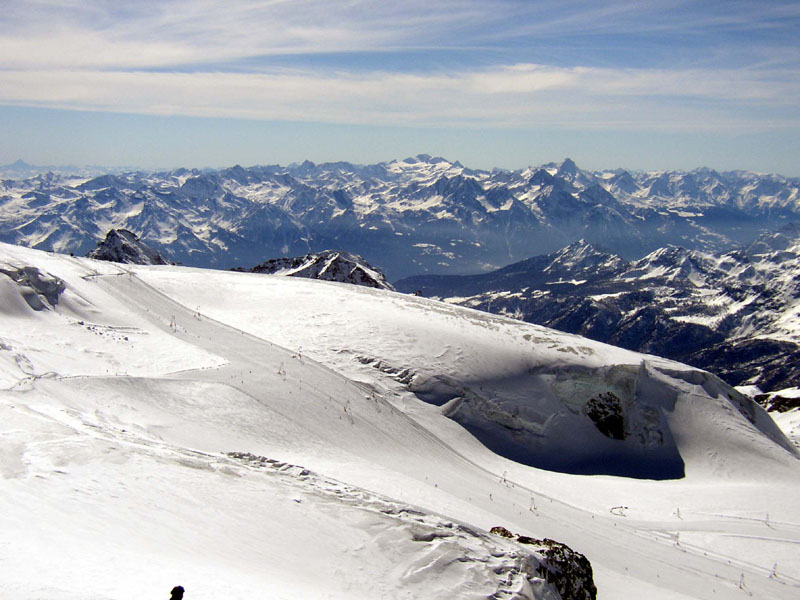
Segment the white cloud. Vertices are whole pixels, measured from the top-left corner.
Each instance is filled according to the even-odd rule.
[[[687,130],[763,130],[778,127],[800,127],[795,98],[800,97],[799,79],[774,83],[769,73],[739,71],[727,73],[697,71],[675,72],[656,70],[565,68],[521,64],[448,74],[366,73],[286,70],[263,73],[168,73],[82,70],[0,71],[0,103],[84,110],[101,110],[130,113],[364,124],[435,126],[550,126],[580,128],[668,129]]]
[[[798,127],[800,116],[796,100],[800,95],[800,53],[779,51],[782,45],[747,45],[753,61],[763,68],[732,68],[706,58],[687,68],[635,68],[617,62],[607,66],[556,66],[523,62],[488,66],[468,61],[481,55],[474,52],[449,69],[367,71],[363,68],[281,70],[250,67],[243,61],[276,54],[324,54],[353,52],[377,55],[387,50],[428,48],[430,52],[498,43],[513,37],[524,46],[528,38],[560,44],[570,33],[586,37],[619,32],[620,37],[657,32],[696,31],[701,28],[743,31],[767,30],[799,15],[791,3],[776,2],[755,8],[746,3],[724,12],[706,9],[696,3],[659,0],[648,2],[512,2],[497,0],[400,0],[393,2],[358,0],[276,0],[219,2],[210,0],[142,0],[132,4],[111,0],[34,0],[9,6],[0,25],[0,103],[117,112],[348,123],[436,126],[535,126],[683,130],[762,130],[780,127]],[[720,57],[733,51],[723,46]]]
[[[57,2],[40,0],[21,5],[6,15],[0,27],[0,54],[3,58],[3,67],[15,69],[67,67],[137,67],[144,68],[216,63],[269,55],[370,51],[416,47],[421,44],[442,43],[444,34],[477,21],[476,4],[446,0],[433,3],[416,0],[397,3],[385,2],[306,0],[241,1],[221,3],[208,0],[175,0],[160,2],[141,1],[130,10],[109,2]]]
[[[133,3],[114,0],[31,0],[5,3],[0,30],[0,53],[3,68],[21,69],[70,67],[143,68],[211,64],[269,55],[352,52],[378,52],[390,49],[503,47],[512,40],[511,48],[526,48],[537,42],[557,48],[575,45],[590,55],[603,47],[602,35],[619,40],[653,41],[646,36],[659,35],[662,42],[703,44],[722,60],[732,52],[731,40],[716,39],[719,33],[736,33],[753,58],[772,60],[793,45],[800,12],[796,2],[728,3],[722,5],[670,0],[633,1],[547,0],[524,2],[513,0],[288,0],[142,0]],[[753,32],[769,32],[774,41],[754,38]]]

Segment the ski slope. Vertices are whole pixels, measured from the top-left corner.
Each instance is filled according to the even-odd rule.
[[[690,368],[502,318],[395,293],[319,281],[172,267],[130,267],[0,244],[0,456],[1,598],[118,599],[165,596],[174,585],[184,585],[187,598],[557,598],[553,587],[531,573],[534,556],[517,544],[486,532],[493,526],[565,543],[591,560],[599,598],[795,598],[800,592],[800,509],[796,504],[800,475],[796,451],[766,415],[718,381]],[[600,390],[614,389],[634,416],[660,415],[632,430],[632,440],[611,440],[594,430],[579,407]],[[630,441],[655,430],[683,465],[682,476],[663,477],[664,456]],[[603,473],[618,458],[639,460],[656,478]],[[578,462],[549,461],[547,470],[509,459],[514,453],[530,462],[531,455],[568,456]],[[576,464],[592,467],[592,475],[568,472]]]

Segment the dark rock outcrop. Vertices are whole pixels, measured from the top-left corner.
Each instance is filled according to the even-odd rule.
[[[133,233],[124,229],[111,229],[104,240],[99,243],[96,249],[87,254],[89,258],[127,264],[150,265],[166,265],[171,263],[166,260],[156,251],[145,244]]]
[[[593,578],[593,572],[590,561],[583,555],[573,550],[566,545],[548,538],[540,539],[514,534],[504,527],[496,526],[489,531],[494,534],[509,539],[515,539],[518,543],[532,547],[539,560],[537,574],[556,587],[562,599],[567,600],[595,600],[597,596],[597,590]]]
[[[248,270],[240,269],[234,270],[268,274],[275,274],[347,283],[379,289],[394,290],[393,286],[387,282],[386,277],[380,269],[369,265],[361,256],[341,251],[326,250],[322,252],[293,258],[280,258],[268,260]]]
[[[800,408],[800,396],[796,395],[784,395],[785,393],[779,392],[764,394],[759,394],[754,397],[755,401],[765,408],[769,412],[783,413]]]
[[[586,414],[593,421],[600,432],[612,439],[621,440],[625,440],[625,425],[623,416],[623,412],[620,399],[611,392],[606,392],[592,398],[588,401],[586,408]]]

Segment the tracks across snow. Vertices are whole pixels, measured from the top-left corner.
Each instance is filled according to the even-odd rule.
[[[321,476],[300,466],[243,452],[230,452],[226,454],[234,462],[247,468],[279,477],[294,490],[294,500],[299,503],[310,495],[321,500],[341,516],[342,504],[362,513],[355,520],[369,521],[368,527],[380,547],[417,546],[407,553],[412,558],[398,563],[391,578],[401,588],[418,588],[426,598],[490,598],[497,599],[556,598],[552,589],[536,572],[540,558],[517,544],[446,518],[363,489]],[[447,588],[437,591],[436,586],[441,585],[442,579],[448,582]]]

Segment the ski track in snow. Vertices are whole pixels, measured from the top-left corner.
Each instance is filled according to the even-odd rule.
[[[695,573],[720,579],[720,586],[738,584],[739,575],[742,569],[759,576],[768,576],[769,572],[764,573],[764,567],[756,564],[743,561],[729,562],[727,557],[721,556],[721,562],[711,561],[705,569],[694,567],[680,567],[678,571],[684,571],[677,578],[687,579],[687,574]],[[662,561],[665,566],[670,564],[670,559],[665,557],[673,553],[672,541],[665,542],[657,536],[652,536],[658,546],[650,548],[651,554],[640,547],[639,551],[650,555],[653,561],[657,563]],[[575,527],[573,523],[579,522],[585,518],[585,514],[578,515],[581,511],[565,506],[568,514],[560,518],[554,519],[560,528],[567,530]],[[580,548],[591,556],[587,549],[586,541],[598,534],[578,527],[576,531],[568,537],[576,548]],[[597,542],[598,556],[602,551],[602,547],[608,548],[620,544],[619,536],[617,523],[612,524],[613,532],[609,532],[604,536],[600,536]],[[209,336],[214,338],[214,346],[218,351],[221,341],[219,336]],[[497,476],[489,473],[481,473],[483,479],[493,479]],[[782,584],[796,583],[793,579],[781,580]],[[265,343],[254,335],[251,340],[256,343]],[[524,493],[536,493],[521,486],[520,490]],[[625,551],[620,547],[620,555],[624,557]],[[631,532],[629,527],[625,527],[629,536]],[[642,535],[634,530],[634,535]],[[712,590],[711,598],[716,593]],[[165,297],[167,302],[173,302]],[[699,549],[695,554],[700,555]],[[560,539],[564,539],[563,532]],[[721,571],[721,574],[713,571]],[[240,338],[243,333],[239,332]],[[390,406],[386,407],[391,410]]]
[[[311,502],[315,510],[329,511],[331,520],[343,519],[371,529],[378,547],[404,544],[420,547],[409,564],[398,561],[385,588],[380,589],[381,597],[409,597],[401,591],[407,582],[412,589],[434,577],[445,578],[448,584],[445,595],[429,588],[430,597],[484,598],[487,593],[497,600],[530,597],[521,595],[530,592],[528,578],[532,578],[535,587],[545,588],[545,583],[531,572],[536,563],[526,551],[508,541],[415,507],[402,504],[369,491],[318,475],[300,466],[248,453],[234,452],[214,454],[171,445],[145,435],[124,430],[107,423],[89,422],[81,414],[72,414],[66,423],[61,415],[24,411],[34,418],[68,427],[72,433],[41,441],[27,443],[28,453],[35,469],[45,466],[36,462],[36,455],[47,462],[42,450],[67,456],[85,446],[103,443],[119,452],[131,452],[161,462],[170,462],[190,469],[218,472],[228,476],[243,477],[248,472],[272,478],[269,484],[281,488],[281,494],[297,503]],[[52,472],[65,476],[70,468],[65,465]],[[357,554],[365,549],[357,548],[351,551]]]
[[[0,464],[11,482],[39,469],[56,446],[80,446],[85,437],[186,468],[223,474],[276,477],[299,505],[314,496],[314,506],[340,518],[343,505],[378,516],[380,523],[369,527],[381,546],[409,539],[425,550],[417,553],[412,566],[390,574],[414,589],[434,570],[448,583],[475,587],[495,573],[495,598],[511,597],[521,587],[519,556],[509,544],[463,524],[469,522],[483,529],[500,524],[520,533],[557,539],[586,554],[594,564],[600,598],[652,597],[657,598],[737,598],[747,594],[767,598],[795,598],[800,591],[800,566],[795,558],[800,540],[800,521],[782,518],[763,523],[754,517],[719,513],[697,514],[685,509],[684,517],[663,521],[635,519],[636,506],[631,517],[603,514],[560,499],[552,482],[567,479],[542,473],[540,486],[535,471],[510,467],[510,476],[503,474],[507,463],[472,449],[474,441],[440,435],[457,427],[446,421],[431,427],[430,415],[412,403],[407,415],[400,408],[409,398],[388,402],[383,396],[385,382],[358,383],[305,356],[301,350],[292,351],[208,317],[178,303],[127,269],[108,266],[106,272],[87,274],[98,286],[116,296],[150,325],[217,358],[212,363],[155,376],[154,386],[220,385],[261,406],[273,421],[270,442],[256,441],[257,433],[245,431],[238,447],[215,447],[214,422],[195,436],[173,424],[136,428],[135,414],[125,421],[111,408],[87,413],[93,386],[100,390],[142,384],[147,378],[96,375],[60,376],[55,370],[36,374],[19,354],[22,377],[3,392],[12,413],[43,423],[60,424],[41,440],[24,440],[24,430],[1,430],[4,439],[23,438],[16,446],[7,445]],[[45,403],[24,405],[39,389],[56,395],[61,390],[84,391],[88,396],[66,409]],[[773,558],[746,559],[747,551],[725,552],[726,538],[768,543],[766,554],[782,556],[773,574]],[[334,474],[335,479],[292,465],[288,458]],[[259,459],[257,452],[270,445],[282,459]],[[394,590],[373,588],[378,597],[393,597]],[[337,417],[315,423],[311,417],[328,413]],[[586,481],[602,494],[605,482]],[[254,452],[235,458],[222,453],[230,451]],[[459,351],[448,346],[438,359]],[[63,589],[51,597],[73,598]],[[467,553],[453,559],[452,549]],[[480,325],[492,328],[491,319]],[[452,514],[459,521],[439,515]]]

